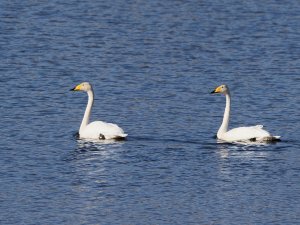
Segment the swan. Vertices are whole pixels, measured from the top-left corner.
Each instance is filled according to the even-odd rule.
[[[263,125],[259,125],[246,127],[240,127],[229,130],[228,131],[230,112],[230,101],[231,101],[229,88],[225,85],[220,85],[211,92],[211,94],[220,93],[225,95],[226,97],[226,105],[223,118],[223,121],[217,133],[217,138],[224,141],[229,142],[249,141],[266,142],[275,141],[280,140],[280,136],[273,136],[267,131],[263,129]]]
[[[101,121],[96,121],[89,123],[89,120],[94,99],[94,94],[93,89],[90,83],[86,82],[84,82],[80,84],[71,89],[71,91],[82,91],[87,92],[88,96],[88,101],[87,105],[81,125],[79,131],[79,136],[80,138],[91,139],[124,139],[128,135],[124,133],[124,132],[122,128],[115,124],[103,122]]]

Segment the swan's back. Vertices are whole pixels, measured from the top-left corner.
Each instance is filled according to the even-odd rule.
[[[115,124],[103,122],[101,121],[95,121],[91,123],[90,123],[81,131],[79,131],[80,137],[83,138],[102,139],[113,139],[124,138],[128,135],[126,134],[125,134],[122,128]]]
[[[221,139],[225,139],[227,141],[232,141],[249,140],[256,139],[254,140],[262,139],[268,137],[272,136],[271,135],[268,131],[264,130],[262,125],[256,125],[258,126],[243,127],[235,128],[226,132],[222,137]]]

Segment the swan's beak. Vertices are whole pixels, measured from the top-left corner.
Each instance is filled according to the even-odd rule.
[[[221,91],[221,86],[217,87],[216,89],[211,92],[211,94],[220,93]]]
[[[81,85],[77,85],[77,86],[69,90],[72,91],[80,91],[81,89]]]

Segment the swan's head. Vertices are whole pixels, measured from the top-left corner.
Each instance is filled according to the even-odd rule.
[[[84,82],[78,85],[72,89],[70,90],[73,91],[84,91],[86,92],[92,89],[92,88],[91,84],[87,82]]]
[[[223,84],[224,85],[221,85],[214,89],[211,93],[211,94],[218,93],[226,94],[230,91],[229,90],[227,86]]]

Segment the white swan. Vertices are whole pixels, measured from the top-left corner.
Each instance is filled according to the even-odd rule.
[[[211,92],[212,93],[221,93],[225,95],[226,97],[226,105],[222,123],[217,133],[217,135],[218,139],[229,142],[250,141],[266,142],[279,140],[281,136],[272,136],[268,131],[264,130],[262,125],[259,125],[247,127],[241,127],[232,129],[228,131],[230,112],[230,95],[229,88],[225,85],[221,85]]]
[[[87,92],[88,96],[88,101],[87,105],[81,125],[79,131],[79,137],[81,138],[92,139],[123,139],[128,135],[124,133],[124,132],[122,128],[115,124],[103,122],[101,121],[96,121],[89,123],[89,120],[94,99],[94,95],[92,87],[88,82],[84,82],[71,89],[71,91],[83,91]]]

